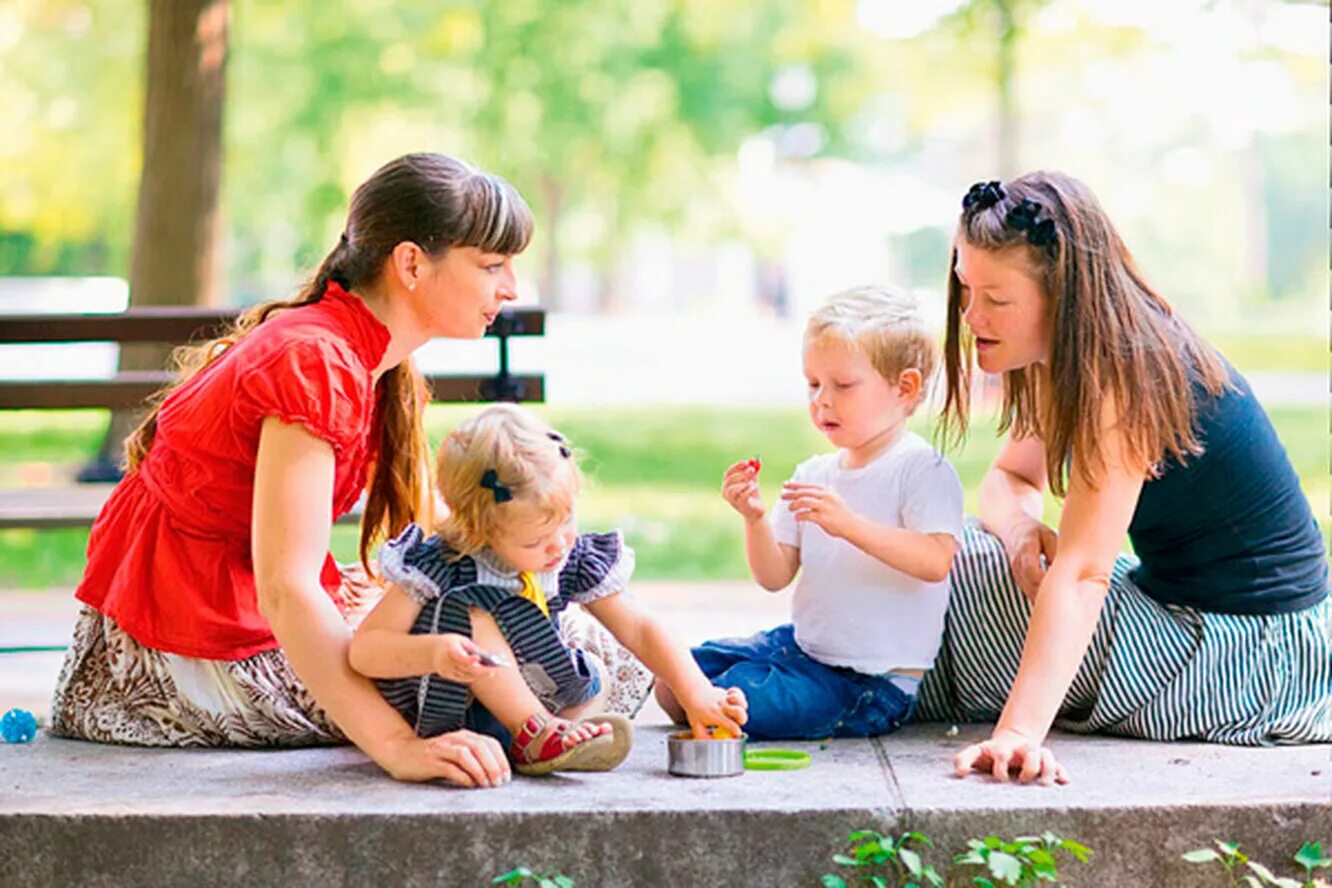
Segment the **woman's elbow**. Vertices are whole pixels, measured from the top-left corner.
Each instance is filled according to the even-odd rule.
[[[352,635],[348,649],[348,663],[353,671],[366,676],[372,676],[372,666],[370,650],[364,634],[357,632]]]
[[[922,579],[930,583],[940,583],[946,581],[949,577],[951,570],[951,562],[947,562],[941,565],[932,565],[926,572]]]
[[[280,621],[285,607],[295,593],[293,583],[280,575],[256,575],[255,588],[257,605],[260,613],[271,626]]]

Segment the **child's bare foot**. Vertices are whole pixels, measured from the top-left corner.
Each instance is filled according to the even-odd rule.
[[[605,752],[615,744],[612,724],[576,723],[560,718],[537,713],[528,718],[516,734],[510,752],[516,772],[529,776],[539,776],[558,770],[605,770],[589,766],[604,758]]]

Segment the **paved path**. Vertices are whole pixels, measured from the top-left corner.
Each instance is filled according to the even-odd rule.
[[[665,773],[666,719],[652,706],[636,718],[637,743],[629,760],[616,772],[518,780],[495,792],[396,784],[351,748],[268,752],[143,750],[40,738],[31,745],[0,745],[0,884],[7,886],[238,884],[475,886],[516,865],[558,869],[586,886],[814,885],[851,829],[920,830],[950,852],[979,836],[1055,833],[1082,841],[1096,851],[1092,865],[1061,864],[1066,884],[1188,888],[1219,885],[1216,873],[1180,861],[1180,854],[1219,838],[1241,841],[1254,858],[1280,868],[1305,839],[1332,845],[1332,747],[1245,749],[1192,744],[1167,744],[1056,734],[1052,740],[1075,780],[1064,788],[1000,785],[978,777],[959,782],[948,773],[952,753],[985,733],[985,726],[912,725],[898,734],[872,740],[782,744],[809,751],[815,760],[808,770],[706,781],[674,778]],[[636,593],[682,641],[754,630],[783,618],[788,601],[747,583],[640,583]],[[75,608],[68,592],[0,593],[0,643],[64,643]],[[44,711],[60,656],[0,657],[0,706],[24,705]],[[925,858],[943,867],[946,853]]]

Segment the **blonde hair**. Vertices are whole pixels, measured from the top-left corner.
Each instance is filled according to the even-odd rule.
[[[563,518],[571,513],[582,479],[574,455],[565,438],[527,409],[511,404],[493,404],[456,428],[443,441],[436,459],[437,487],[450,512],[434,529],[461,558],[488,546],[500,530],[507,511],[517,502],[534,509],[546,520]],[[502,501],[493,488],[482,483],[490,471],[495,473],[494,481],[511,494],[512,499]]]
[[[810,316],[804,337],[807,343],[831,339],[837,340],[861,351],[885,380],[895,384],[902,372],[913,368],[920,371],[922,378],[922,393],[927,390],[938,363],[939,348],[933,337],[927,332],[918,301],[914,294],[904,289],[875,285],[850,288],[830,297]]]

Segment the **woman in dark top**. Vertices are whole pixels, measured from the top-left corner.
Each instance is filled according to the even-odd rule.
[[[950,271],[947,321],[945,429],[958,441],[967,429],[972,368],[1003,376],[1001,431],[1008,435],[980,490],[980,526],[968,528],[954,567],[944,647],[923,685],[918,718],[998,721],[990,739],[963,749],[954,760],[959,776],[980,769],[998,778],[1063,782],[1068,776],[1044,741],[1052,723],[1071,731],[1253,745],[1332,741],[1332,648],[1326,548],[1295,471],[1247,382],[1146,283],[1102,208],[1084,184],[1062,174],[1038,171],[1013,181],[978,183],[965,196]],[[1045,487],[1064,500],[1058,532],[1040,522]],[[1137,556],[1119,554],[1126,532]]]

